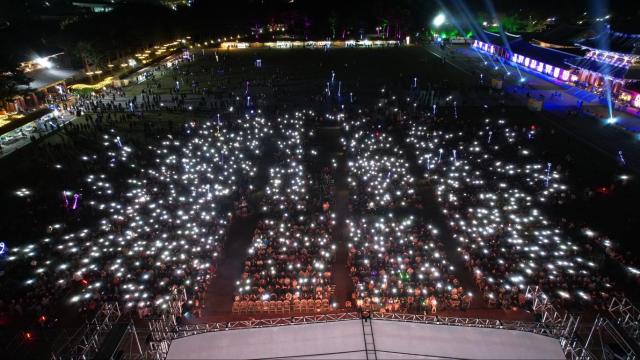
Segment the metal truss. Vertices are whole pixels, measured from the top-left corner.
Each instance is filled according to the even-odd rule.
[[[588,336],[578,336],[577,331],[580,320],[580,316],[574,316],[559,310],[551,304],[548,297],[537,287],[528,287],[526,294],[527,298],[532,301],[533,311],[542,317],[541,322],[559,329],[560,343],[567,359],[576,360],[603,360],[610,359],[633,360],[638,358],[637,353],[638,318],[640,320],[640,311],[632,305],[628,299],[613,299],[608,309],[614,321],[600,315],[597,316],[593,324],[588,326]],[[630,343],[618,329],[620,328],[637,343]]]
[[[576,360],[580,360],[595,359],[588,349],[576,335],[576,331],[580,321],[580,317],[561,311],[554,306],[547,295],[537,286],[533,287],[529,286],[526,291],[526,297],[532,304],[532,311],[542,317],[539,323],[546,324],[556,332],[555,337],[559,338],[562,349],[567,359]]]
[[[489,328],[529,332],[546,336],[557,338],[561,337],[561,332],[556,328],[543,323],[519,321],[511,321],[487,319],[473,318],[451,317],[444,317],[425,315],[420,315],[397,313],[374,313],[371,318],[381,320],[407,322],[420,323],[435,325],[457,326],[481,328]]]
[[[152,338],[150,354],[153,359],[162,360],[166,358],[171,341],[181,338],[205,333],[214,332],[258,328],[301,325],[356,320],[361,320],[361,314],[356,312],[346,312],[317,315],[251,320],[198,324],[176,325],[174,316],[167,316],[149,321]],[[445,317],[392,313],[371,313],[371,318],[376,320],[421,323],[426,324],[500,329],[522,331],[558,338],[561,333],[555,328],[542,323],[515,321],[507,321],[473,318]]]
[[[612,349],[615,348],[617,358],[628,360],[637,359],[634,349],[616,329],[615,324],[603,317],[598,317],[593,325],[586,340],[576,334],[581,318],[562,311],[551,303],[550,299],[537,287],[529,287],[526,292],[527,298],[531,303],[534,312],[540,316],[541,321],[533,322],[456,317],[446,317],[397,313],[370,313],[372,320],[420,323],[432,325],[457,326],[480,328],[490,328],[528,332],[558,339],[566,358],[573,360],[598,360],[611,358]],[[356,312],[316,315],[198,324],[177,325],[172,315],[149,321],[152,337],[152,358],[159,360],[166,359],[171,341],[184,337],[212,332],[257,328],[286,326],[344,321],[361,319],[361,314]],[[621,301],[613,300],[609,309],[612,314],[621,314],[615,318],[619,324],[625,324],[625,328],[637,329],[640,312],[625,299]],[[615,343],[614,347],[608,346]]]
[[[176,317],[182,315],[182,308],[187,298],[184,288],[179,289],[173,288],[171,296],[171,300],[167,309],[161,316],[148,321],[149,329],[151,337],[147,353],[147,357],[156,360],[164,360],[168,353],[171,342],[178,330],[178,326],[176,321]]]
[[[637,343],[640,342],[640,310],[637,308],[625,297],[620,298],[614,297],[609,305],[608,310],[612,318],[626,333],[629,337],[631,339]]]
[[[52,353],[52,360],[81,359],[79,360],[90,359],[97,353],[106,335],[120,318],[121,314],[120,309],[116,301],[112,303],[104,303],[100,308],[95,317],[78,330],[64,346],[59,350]]]
[[[304,316],[298,316],[286,318],[280,318],[253,320],[197,324],[177,325],[175,318],[171,313],[166,314],[159,318],[155,319],[149,320],[149,325],[151,337],[150,348],[148,353],[150,358],[156,360],[164,360],[168,353],[171,341],[179,338],[211,332],[268,327],[334,322],[360,319],[360,314],[353,312],[348,313],[341,313],[320,315]]]
[[[252,320],[200,324],[182,325],[177,327],[176,331],[171,333],[171,338],[173,339],[210,332],[267,327],[272,327],[332,322],[360,319],[360,314],[355,312],[349,312],[345,313],[336,313],[320,315],[302,316],[297,316],[285,318],[279,318]]]
[[[615,323],[613,323],[608,319],[598,314],[596,318],[585,343],[584,347],[590,351],[594,359],[615,359],[634,360],[638,358],[637,354],[631,344],[627,342],[625,338],[618,330]]]
[[[162,360],[166,358],[172,338],[172,334],[176,332],[177,325],[175,317],[172,313],[162,314],[161,318],[152,319],[148,321],[151,338],[148,351],[149,357],[156,360]]]
[[[542,316],[540,322],[562,329],[561,337],[569,338],[573,337],[580,320],[580,316],[572,315],[566,312],[558,310],[551,302],[548,296],[541,291],[536,285],[535,287],[528,287],[526,291],[526,298],[532,302],[533,312]]]
[[[169,332],[171,340],[188,336],[211,332],[244,329],[308,324],[332,322],[360,319],[360,314],[354,312],[319,315],[253,320],[183,325],[176,327],[175,331]],[[518,321],[508,321],[474,318],[446,317],[393,313],[372,313],[370,318],[378,320],[421,323],[433,325],[462,326],[466,327],[489,328],[523,331],[558,338],[561,333],[552,327],[541,323]]]

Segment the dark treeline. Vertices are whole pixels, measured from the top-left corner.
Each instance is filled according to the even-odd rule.
[[[163,5],[161,0],[133,0],[117,2],[112,12],[95,14],[74,6],[71,0],[1,0],[0,5],[0,70],[11,69],[18,62],[55,49],[65,51],[70,66],[81,67],[86,60],[96,63],[104,63],[155,44],[187,35],[203,41],[219,36],[250,33],[250,29],[276,23],[286,25],[289,33],[314,38],[339,37],[354,37],[375,32],[378,26],[389,36],[401,36],[427,29],[434,15],[444,7],[457,10],[462,3],[474,17],[479,13],[490,13],[484,0],[463,1],[413,0],[239,0],[230,1],[210,0],[193,0],[192,7],[179,7],[175,10]],[[512,1],[492,0],[493,7],[500,14],[518,13],[522,16],[537,18],[556,16],[567,19],[587,11],[593,12],[614,11],[622,20],[630,16],[637,16],[640,8],[626,9],[631,2],[615,2],[596,6],[589,0],[550,5],[545,1],[518,0],[517,7]]]

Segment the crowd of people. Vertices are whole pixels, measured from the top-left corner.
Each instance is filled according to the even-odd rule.
[[[250,187],[256,172],[256,160],[263,137],[270,131],[264,118],[256,117],[250,122],[229,119],[222,125],[212,122],[187,122],[178,134],[169,135],[160,143],[145,149],[134,149],[128,146],[125,136],[116,133],[103,135],[104,152],[102,173],[87,175],[85,181],[92,190],[91,200],[84,205],[108,214],[96,227],[67,233],[53,225],[48,237],[37,243],[12,248],[8,261],[29,261],[31,274],[23,286],[48,289],[42,294],[42,302],[48,304],[53,299],[67,294],[69,303],[78,303],[80,309],[95,309],[106,301],[120,301],[128,311],[135,309],[142,317],[169,309],[178,311],[178,317],[187,310],[197,314],[201,310],[208,283],[215,269],[232,215],[226,205]],[[122,193],[116,192],[112,184],[119,168],[137,168]],[[74,208],[77,201],[72,194],[64,195]]]
[[[285,311],[328,310],[332,300],[334,285],[332,268],[336,250],[333,238],[335,215],[330,209],[334,194],[333,176],[330,166],[318,170],[308,169],[313,163],[314,154],[305,149],[307,134],[305,127],[306,113],[296,113],[295,116],[279,118],[276,134],[277,142],[276,165],[269,169],[269,176],[261,206],[264,218],[260,220],[254,234],[248,257],[244,263],[244,271],[238,283],[233,308],[234,312],[264,311],[281,310]],[[307,300],[312,306],[307,306]]]
[[[366,129],[357,131],[353,129],[363,127],[359,122],[355,122],[352,126],[352,135],[349,139],[344,141],[352,155],[351,159],[348,164],[351,175],[348,179],[352,194],[350,208],[354,211],[374,211],[378,209],[387,209],[402,208],[411,205],[420,205],[413,186],[414,179],[410,174],[408,161],[404,157],[400,148],[394,143],[392,138],[381,130]],[[348,129],[349,125],[344,126]]]
[[[397,219],[391,214],[387,217],[380,217],[375,220],[363,218],[356,222],[349,221],[350,242],[349,247],[351,267],[350,271],[355,287],[357,308],[394,312],[407,311],[413,313],[436,313],[438,309],[460,309],[469,308],[471,301],[471,292],[465,292],[454,272],[454,268],[446,259],[443,242],[438,238],[438,231],[432,226],[426,224],[412,216]]]
[[[598,271],[599,257],[586,246],[571,239],[561,224],[546,216],[543,207],[565,201],[569,198],[567,186],[561,183],[560,169],[550,163],[542,163],[529,149],[529,143],[535,140],[535,129],[510,125],[507,121],[490,119],[472,124],[464,124],[451,118],[439,119],[427,116],[409,121],[410,130],[406,141],[414,150],[426,177],[433,185],[461,254],[488,304],[505,308],[518,308],[526,305],[525,290],[528,285],[538,285],[559,303],[569,306],[586,304],[597,307],[603,307],[613,286],[612,281]]]
[[[63,131],[93,130],[89,139],[102,147],[97,155],[83,157],[92,172],[75,174],[84,181],[87,192],[63,191],[61,199],[69,209],[78,206],[105,217],[94,226],[52,225],[42,241],[10,248],[7,259],[28,274],[18,294],[0,295],[0,309],[11,308],[15,313],[44,312],[60,297],[90,312],[106,301],[118,301],[143,317],[163,311],[202,313],[209,281],[216,273],[216,260],[224,255],[224,244],[232,218],[255,210],[259,216],[247,253],[234,293],[233,312],[328,311],[335,305],[336,223],[335,206],[335,165],[322,164],[323,155],[309,149],[318,115],[310,111],[290,112],[267,101],[280,98],[285,90],[278,86],[278,76],[252,80],[257,69],[247,69],[246,78],[236,79],[234,92],[223,82],[210,84],[205,80],[228,68],[224,61],[213,68],[188,58],[157,69],[146,80],[142,94],[132,95],[115,88],[80,97],[75,110],[89,114]],[[406,100],[381,91],[382,100],[375,109],[358,110],[344,90],[332,71],[324,99],[332,106],[341,104],[341,110],[326,115],[332,124],[339,124],[346,161],[348,200],[348,270],[354,290],[351,300],[357,309],[392,312],[435,313],[442,309],[467,309],[474,295],[468,285],[463,287],[451,260],[451,249],[457,249],[487,305],[506,309],[525,307],[525,287],[537,284],[559,304],[603,307],[615,284],[597,268],[605,255],[615,259],[620,256],[599,237],[609,252],[600,256],[582,242],[572,239],[564,224],[553,220],[545,208],[570,199],[559,165],[540,161],[528,145],[538,137],[535,128],[513,126],[506,120],[486,119],[470,122],[458,118],[455,105],[444,110],[418,105],[416,89]],[[422,210],[426,206],[418,188],[433,190],[453,238],[443,237]],[[166,128],[145,122],[144,111],[179,112],[186,119],[174,129],[168,120]],[[138,145],[111,126],[128,124],[132,129],[140,122],[155,139]],[[268,168],[265,190],[257,209],[250,209],[247,198],[259,191],[255,179],[259,167]],[[210,111],[208,120],[189,121],[190,108]],[[218,55],[208,54],[205,60],[218,64]],[[640,273],[634,262],[625,265]],[[270,142],[275,151],[264,151]]]
[[[348,220],[349,232],[349,263],[354,289],[353,299],[359,309],[386,311],[391,312],[406,311],[414,313],[436,313],[438,309],[449,308],[458,309],[470,306],[470,293],[465,293],[453,270],[453,266],[447,261],[442,242],[437,237],[438,231],[422,219],[421,206],[416,189],[417,184],[412,175],[408,159],[401,147],[394,139],[392,130],[387,121],[375,126],[369,114],[359,114],[364,119],[356,120],[346,120],[343,127],[349,136],[342,142],[351,152],[348,164],[352,215],[355,219]]]
[[[30,193],[27,201],[38,198],[34,206],[48,219],[57,219],[48,228],[48,237],[34,244],[32,239],[39,237],[41,226],[21,231],[25,245],[5,248],[8,263],[2,275],[14,270],[27,275],[16,293],[5,293],[0,299],[0,316],[29,316],[33,314],[47,314],[65,298],[83,313],[90,314],[105,301],[119,301],[129,310],[137,309],[141,317],[168,308],[178,308],[198,314],[202,309],[208,281],[215,270],[232,214],[247,215],[247,195],[255,190],[256,158],[261,158],[262,138],[273,131],[256,105],[265,105],[266,92],[276,93],[283,74],[266,75],[253,68],[241,69],[252,82],[233,76],[227,54],[210,53],[195,60],[194,56],[174,58],[147,71],[139,84],[131,82],[129,87],[107,87],[96,91],[77,94],[70,110],[77,115],[77,119],[54,135],[62,138],[59,145],[39,138],[36,146],[43,147],[58,161],[61,157],[78,165],[62,172],[77,191],[61,191],[60,200],[70,209],[64,217],[50,216],[49,203]],[[327,195],[311,197],[312,206],[327,206],[333,181],[330,172],[324,172],[317,177]],[[189,120],[191,111],[217,112],[210,121]],[[40,152],[32,161],[49,165]],[[19,280],[5,276],[3,283],[14,283]],[[183,117],[179,121],[162,114],[175,114]],[[66,245],[54,248],[60,239]],[[319,219],[318,226],[327,221]]]

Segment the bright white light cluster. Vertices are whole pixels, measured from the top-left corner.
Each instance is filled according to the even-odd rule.
[[[374,219],[363,218],[358,221],[348,221],[350,239],[349,250],[356,269],[354,274],[358,280],[355,286],[360,300],[365,304],[371,302],[384,305],[398,302],[400,298],[413,297],[417,302],[419,298],[425,299],[433,296],[442,301],[452,292],[456,294],[463,292],[453,274],[454,268],[446,259],[443,245],[437,238],[438,231],[430,225],[425,224],[411,216],[396,219],[390,214],[386,217],[381,216]]]
[[[479,132],[448,131],[445,126],[429,126],[412,121],[407,142],[414,150],[426,177],[436,185],[438,198],[454,235],[460,245],[459,250],[469,265],[474,268],[476,280],[483,290],[486,298],[511,302],[528,285],[540,285],[548,293],[559,297],[586,300],[603,294],[611,285],[595,271],[596,266],[581,246],[570,239],[562,229],[547,218],[539,207],[547,203],[562,201],[566,196],[566,186],[560,183],[560,174],[555,171],[552,165],[536,160],[524,146],[533,139],[531,133],[516,130],[504,121],[486,120]]]
[[[286,116],[277,120],[277,136],[278,152],[276,161],[279,165],[271,168],[267,187],[261,207],[271,217],[260,222],[255,232],[241,278],[237,282],[236,300],[265,300],[328,299],[332,294],[331,271],[336,248],[332,241],[332,232],[335,221],[335,215],[320,208],[309,208],[308,200],[310,191],[326,199],[331,195],[322,189],[327,189],[316,176],[308,175],[305,165],[311,162],[306,157],[314,154],[305,154],[304,143],[305,132],[304,126],[306,111],[292,117]]]
[[[351,198],[357,209],[369,209],[406,207],[415,200],[415,193],[412,185],[414,180],[409,171],[409,165],[402,151],[394,142],[391,136],[383,132],[372,129],[366,120],[345,123],[344,129],[349,133],[348,139],[343,139],[343,144],[348,147],[350,154],[348,165],[350,175],[348,179],[351,192],[355,194]]]
[[[108,216],[94,229],[84,229],[64,234],[57,233],[58,226],[51,226],[55,234],[39,243],[14,248],[11,259],[15,261],[23,259],[37,264],[34,274],[29,275],[26,284],[31,287],[37,281],[53,283],[61,290],[71,289],[70,301],[118,299],[128,307],[167,308],[172,291],[184,291],[190,299],[196,292],[202,291],[210,268],[219,256],[220,246],[228,227],[228,214],[221,208],[220,203],[227,203],[242,190],[238,188],[239,180],[246,179],[250,185],[256,172],[255,162],[260,153],[262,139],[272,131],[264,118],[258,117],[230,120],[223,126],[211,122],[187,123],[181,135],[168,137],[157,147],[133,150],[127,146],[125,140],[114,134],[104,136],[104,153],[92,157],[82,156],[83,161],[106,159],[104,173],[89,175],[85,178],[93,193],[84,196],[86,202]],[[109,182],[115,174],[113,168],[120,172],[126,168],[133,169],[135,175],[122,184]],[[151,163],[143,160],[156,157]]]
[[[297,114],[297,117],[289,118],[288,116],[278,119],[278,127],[281,137],[277,142],[280,160],[278,164],[269,170],[269,181],[266,188],[266,201],[262,208],[264,212],[273,211],[304,211],[308,200],[307,183],[307,175],[303,164],[304,160],[302,114]],[[268,206],[271,204],[278,207],[274,210]]]
[[[362,215],[355,220],[348,220],[350,238],[349,249],[352,266],[351,270],[359,306],[385,307],[391,311],[407,308],[411,302],[421,306],[432,301],[443,303],[451,298],[460,299],[463,290],[453,274],[454,268],[446,259],[442,243],[436,237],[438,230],[410,214],[421,211],[415,192],[415,182],[410,173],[409,164],[403,151],[384,127],[375,128],[370,119],[344,121],[343,126],[349,138],[343,140],[343,145],[350,150],[349,171],[350,195],[356,214]],[[399,209],[404,215],[395,218],[393,210]],[[366,215],[372,211],[379,216]]]

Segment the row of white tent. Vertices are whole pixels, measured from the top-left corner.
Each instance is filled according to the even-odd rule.
[[[336,47],[340,48],[349,47],[393,47],[408,44],[408,41],[402,42],[395,40],[356,40],[334,41],[325,40],[323,41],[286,41],[264,42],[241,42],[237,41],[231,42],[223,42],[220,46],[221,49],[237,49],[266,47],[271,48],[325,48]]]

